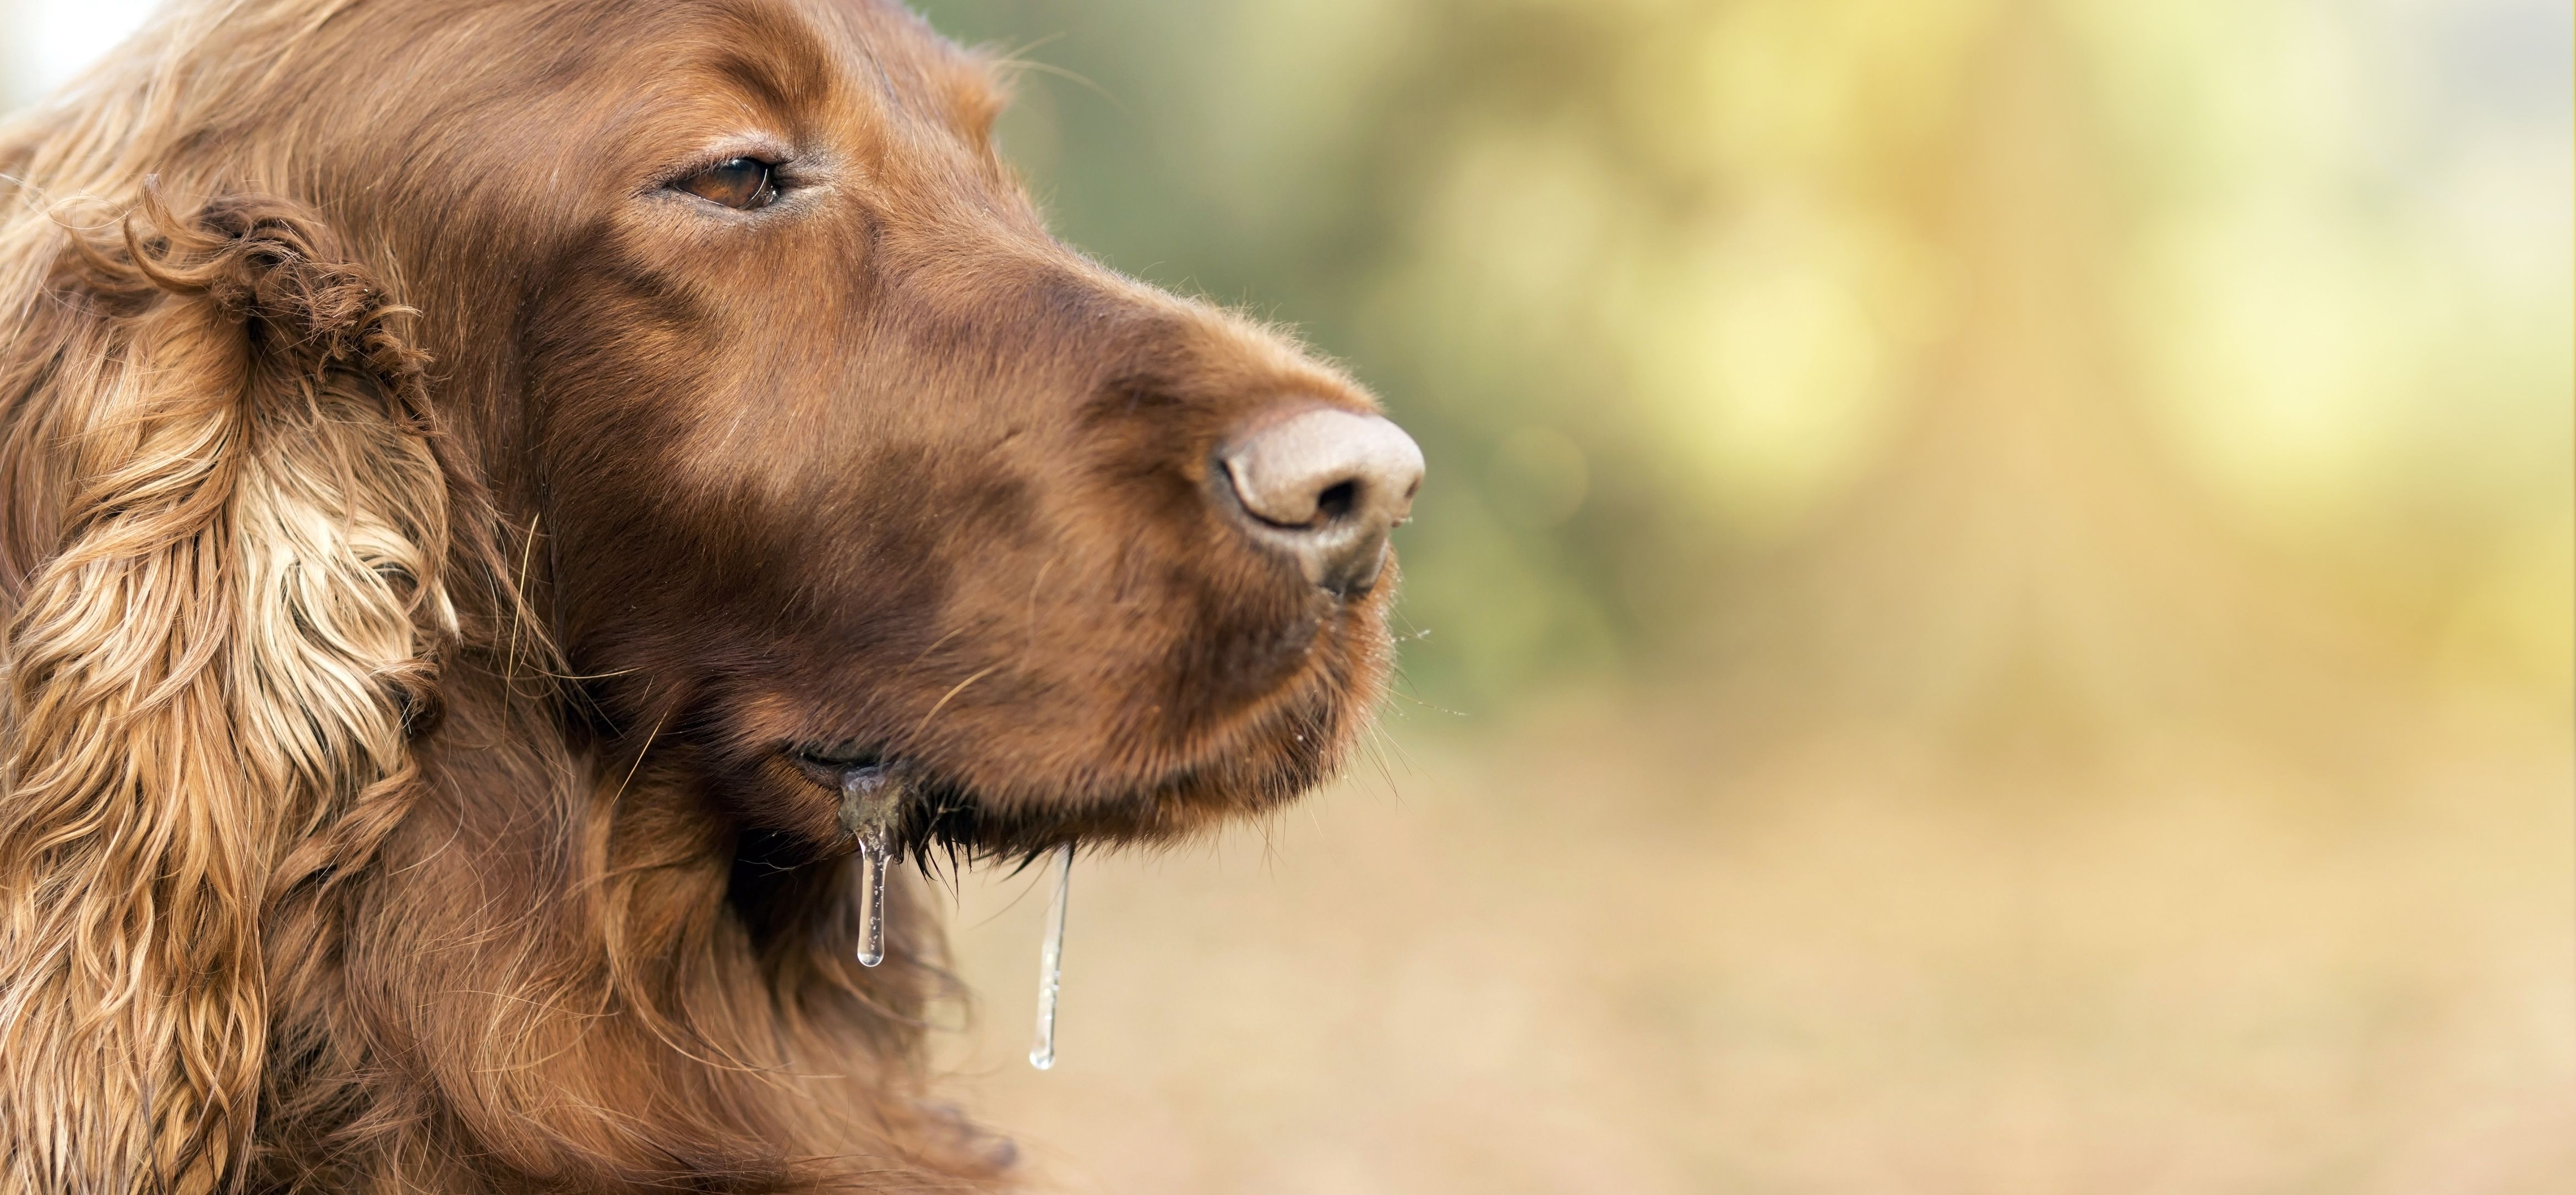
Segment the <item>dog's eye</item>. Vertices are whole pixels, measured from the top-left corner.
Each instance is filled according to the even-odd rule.
[[[780,192],[773,179],[774,164],[746,157],[729,160],[672,183],[673,187],[715,203],[741,210],[754,210],[768,206],[779,198]]]

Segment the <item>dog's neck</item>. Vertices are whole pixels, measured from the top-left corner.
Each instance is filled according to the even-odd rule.
[[[840,860],[744,880],[737,865],[737,830],[687,775],[687,746],[668,741],[639,756],[584,745],[557,690],[499,651],[467,647],[443,669],[444,719],[417,743],[420,795],[365,882],[349,886],[336,944],[306,943],[326,958],[281,958],[266,1129],[338,1140],[272,1141],[268,1158],[345,1157],[411,1167],[430,1157],[473,1172],[444,1176],[455,1187],[577,1180],[754,1189],[852,1182],[977,1181],[994,1178],[1008,1148],[926,1101],[926,1018],[945,983],[937,928],[917,913],[892,922],[886,964],[862,969],[850,955],[854,909]]]

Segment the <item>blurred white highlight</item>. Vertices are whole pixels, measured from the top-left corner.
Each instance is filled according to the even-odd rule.
[[[156,6],[156,0],[0,0],[0,102],[11,108],[30,103],[52,92],[99,58],[141,24]]]

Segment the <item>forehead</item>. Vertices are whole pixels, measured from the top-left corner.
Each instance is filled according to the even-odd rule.
[[[987,56],[960,47],[935,32],[921,17],[891,0],[687,0],[676,4],[651,0],[594,0],[583,6],[595,35],[618,47],[621,73],[631,79],[651,78],[659,87],[731,86],[743,99],[783,117],[811,114],[822,106],[851,101],[899,120],[980,130],[998,113],[1006,97]]]
[[[721,100],[749,107],[774,120],[791,120],[833,109],[874,111],[894,119],[974,130],[990,122],[1005,98],[988,56],[955,45],[902,5],[886,0],[426,0],[367,6],[323,38],[337,43],[324,55],[360,96],[411,94],[418,102],[390,106],[468,111],[546,108],[548,120],[595,127]]]
[[[804,10],[832,50],[855,54],[877,77],[889,99],[898,103],[926,101],[937,107],[941,115],[975,124],[990,122],[1007,98],[987,55],[960,47],[934,31],[925,19],[893,0],[780,0]]]

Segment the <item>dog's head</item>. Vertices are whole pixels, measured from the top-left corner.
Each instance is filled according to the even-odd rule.
[[[1387,668],[1388,533],[1410,510],[1421,456],[1354,383],[1266,328],[1118,276],[1054,241],[990,141],[1002,92],[993,67],[882,0],[259,0],[181,6],[72,97],[0,136],[15,212],[0,224],[0,292],[15,320],[0,382],[0,611],[12,616],[0,863],[26,899],[6,950],[8,999],[69,1007],[157,974],[201,1008],[176,1019],[140,1005],[57,1032],[0,1017],[23,1050],[0,1095],[48,1091],[85,1041],[136,1052],[126,1096],[208,1139],[236,1138],[254,1103],[260,915],[350,875],[391,825],[435,691],[433,656],[458,637],[515,667],[523,632],[569,688],[564,729],[604,761],[656,757],[742,832],[811,859],[849,850],[866,816],[891,816],[904,839],[1009,855],[1068,841],[1161,839],[1287,799],[1326,776],[1357,736]],[[82,956],[107,926],[150,927],[110,960]],[[85,1148],[148,1159],[150,1135]],[[86,893],[64,887],[75,873],[123,877]]]
[[[695,4],[420,5],[370,18],[410,23],[405,63],[338,56],[368,110],[329,196],[431,291],[412,300],[435,314],[430,352],[483,385],[454,388],[504,500],[533,517],[565,656],[616,734],[663,734],[746,823],[820,845],[846,838],[845,781],[873,771],[899,788],[910,834],[1016,851],[1078,836],[1162,836],[1296,794],[1327,773],[1352,737],[1384,671],[1385,534],[1410,508],[1420,456],[1350,381],[1261,327],[1117,276],[1052,240],[989,136],[1002,99],[992,69],[889,2],[734,0]],[[452,7],[477,10],[471,35],[448,33]]]
[[[1075,837],[1164,836],[1292,796],[1326,774],[1354,736],[1385,668],[1386,533],[1409,509],[1420,456],[1352,382],[1260,326],[1117,276],[1053,240],[989,137],[1002,97],[993,68],[890,3],[848,0],[347,5],[289,49],[305,87],[262,118],[306,132],[260,187],[290,190],[403,282],[437,371],[431,398],[536,548],[527,572],[606,733],[660,738],[746,823],[821,847],[846,838],[845,780],[873,769],[898,787],[909,834],[1015,851]]]

